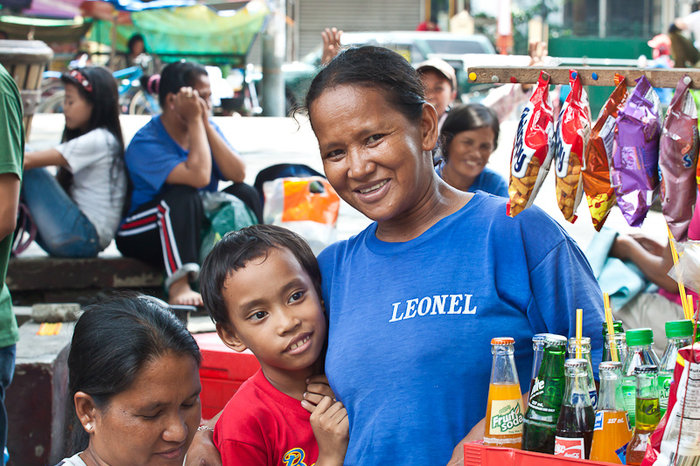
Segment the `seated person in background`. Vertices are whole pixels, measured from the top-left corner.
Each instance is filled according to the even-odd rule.
[[[700,59],[700,52],[689,39],[684,36],[675,24],[671,24],[668,31],[668,36],[670,40],[671,55],[674,61],[674,67],[679,68],[684,68],[695,67]]]
[[[438,117],[438,130],[442,127],[452,104],[457,95],[457,84],[456,75],[453,67],[443,60],[438,58],[433,58],[420,63],[415,67],[419,75],[425,90],[425,96],[427,100],[436,109]]]
[[[240,156],[230,145],[214,122],[209,119],[211,90],[206,70],[198,65],[183,61],[170,64],[163,69],[158,87],[159,102],[163,113],[154,117],[136,133],[126,151],[125,157],[127,169],[133,185],[130,209],[117,234],[117,246],[123,255],[138,258],[165,268],[167,274],[166,283],[171,304],[202,305],[201,295],[190,287],[190,280],[195,281],[199,272],[198,260],[201,230],[205,219],[199,191],[218,191],[219,181],[234,181],[225,191],[241,199],[255,214],[259,221],[263,217],[258,195],[254,188],[243,183],[245,176],[245,166]]]
[[[158,72],[160,65],[155,57],[146,52],[145,41],[144,37],[139,33],[134,33],[129,39],[127,43],[127,53],[120,53],[115,56],[114,61],[109,63],[110,68],[116,71],[122,69],[134,66],[139,66],[143,69],[145,74],[149,75]]]
[[[491,155],[495,150],[497,146],[500,125],[496,115],[491,109],[480,104],[468,104],[453,108],[445,120],[440,133],[442,150],[442,157],[435,169],[439,176],[451,186],[462,191],[473,192],[480,190],[499,196],[508,197],[508,185],[505,179],[500,175],[486,166]]]
[[[199,368],[201,357],[197,344],[185,327],[160,300],[145,296],[115,298],[90,306],[76,323],[68,357],[69,387],[75,410],[72,456],[59,462],[58,466],[94,466],[99,465],[124,466],[154,464],[182,465],[185,454],[197,430],[201,416]]]
[[[257,465],[304,464],[322,466],[343,464],[348,436],[348,417],[344,406],[329,396],[324,397],[311,415],[303,408],[312,406],[302,398],[307,389],[307,379],[322,372],[327,324],[321,300],[321,276],[315,256],[302,238],[287,229],[271,225],[256,225],[228,234],[216,244],[202,266],[202,292],[206,308],[215,323],[219,336],[227,346],[238,352],[251,349],[262,368],[240,387],[225,407],[215,425],[213,439],[221,455],[223,465]]]
[[[21,199],[27,205],[37,229],[37,243],[50,255],[60,257],[93,257],[108,246],[117,230],[125,202],[127,187],[127,180],[124,167],[124,146],[119,118],[118,94],[116,81],[107,69],[99,67],[84,67],[64,73],[61,78],[65,86],[65,96],[63,110],[65,121],[62,143],[54,148],[26,153],[24,161],[24,179],[21,191]],[[48,165],[59,168],[56,178],[47,169]]]

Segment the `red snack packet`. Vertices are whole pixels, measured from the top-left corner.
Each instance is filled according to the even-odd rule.
[[[618,112],[625,104],[627,97],[627,90],[624,76],[616,73],[615,78],[616,87],[602,109],[592,129],[589,141],[584,156],[584,166],[582,170],[583,188],[586,195],[593,225],[596,230],[600,231],[616,201],[614,191],[610,183],[610,176],[608,160],[612,154],[614,133]]]
[[[575,212],[581,200],[583,192],[581,171],[584,164],[583,156],[590,134],[590,113],[587,96],[577,72],[570,69],[570,91],[563,106],[558,119],[554,138],[555,181],[555,186],[558,205],[565,219],[572,223],[577,219]]]
[[[661,195],[662,211],[675,240],[683,242],[687,240],[688,228],[693,214],[696,197],[696,173],[698,154],[698,126],[697,109],[693,98],[688,91],[690,78],[686,76],[679,81],[664,122],[660,139],[659,160],[661,175]]]
[[[509,186],[509,201],[507,205],[507,215],[513,217],[532,204],[549,170],[552,158],[553,113],[549,97],[549,75],[542,71],[535,89],[521,116],[517,130],[511,158],[511,170]]]

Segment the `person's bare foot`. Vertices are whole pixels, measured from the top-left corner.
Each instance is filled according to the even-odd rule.
[[[169,304],[178,305],[186,305],[197,306],[199,307],[203,305],[201,294],[191,289],[188,281],[188,277],[185,277],[172,283],[169,290]]]

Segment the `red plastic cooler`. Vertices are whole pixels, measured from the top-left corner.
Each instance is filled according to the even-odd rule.
[[[200,379],[202,386],[202,391],[200,396],[202,407],[202,417],[209,420],[221,410],[243,382],[256,372],[260,367],[258,362],[252,353],[248,351],[241,353],[236,352],[225,346],[218,336],[216,332],[195,334],[194,337],[200,349],[202,356],[202,363],[200,369]]]
[[[486,446],[480,443],[466,443],[464,446],[464,466],[501,466],[505,465],[514,466],[571,466],[575,465],[602,466],[612,466],[613,463],[576,459],[563,457],[508,448]]]

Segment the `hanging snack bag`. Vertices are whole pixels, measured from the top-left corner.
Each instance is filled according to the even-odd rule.
[[[583,189],[586,195],[593,225],[596,230],[600,231],[610,211],[615,203],[615,194],[610,182],[610,172],[608,160],[612,156],[614,131],[616,126],[616,119],[627,99],[627,90],[624,76],[616,73],[615,78],[616,87],[601,111],[596,122],[591,131],[590,139],[585,151],[583,173]]]
[[[696,174],[698,151],[698,138],[697,111],[694,100],[688,91],[691,79],[686,75],[679,82],[667,113],[663,126],[660,140],[659,157],[659,164],[661,171],[661,194],[662,212],[675,239],[682,242],[687,240],[688,228],[693,214],[696,197]]]
[[[555,186],[558,205],[565,219],[572,223],[577,219],[575,212],[581,200],[583,192],[581,171],[584,163],[583,159],[584,151],[590,137],[590,113],[587,96],[578,73],[574,70],[570,70],[570,85],[571,89],[561,110],[554,135]]]
[[[641,76],[631,94],[626,106],[619,112],[614,139],[613,153],[610,163],[611,184],[615,191],[617,203],[630,226],[640,226],[650,207],[659,184],[658,163],[658,154],[660,130],[659,105],[658,96],[645,76]]]
[[[537,85],[529,101],[522,112],[517,130],[511,157],[511,170],[509,186],[509,201],[507,205],[507,215],[514,217],[532,204],[549,170],[552,158],[553,116],[548,89],[550,78],[548,74],[542,71],[539,77]]]

